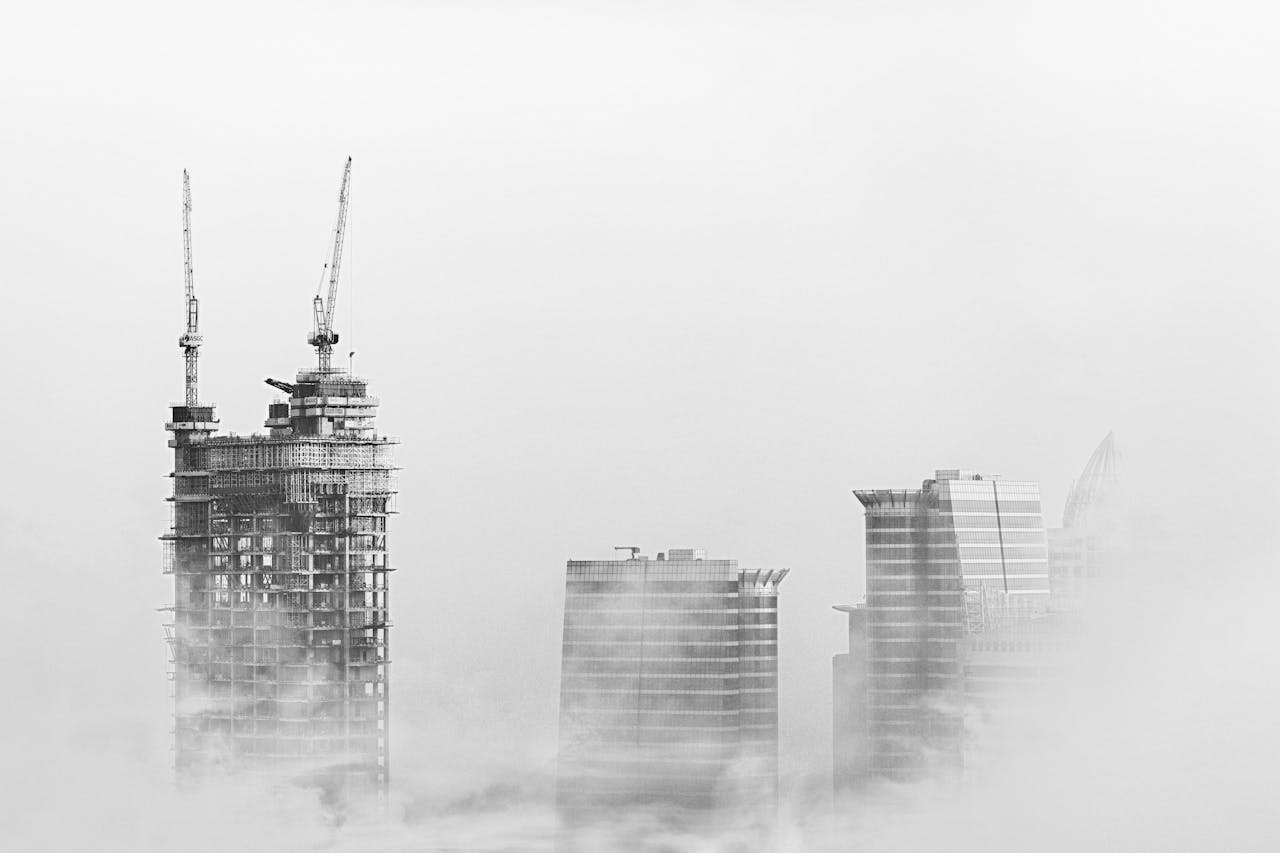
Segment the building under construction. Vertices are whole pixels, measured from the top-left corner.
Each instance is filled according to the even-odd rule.
[[[166,425],[174,455],[171,528],[165,538],[165,571],[174,577],[173,622],[167,627],[173,660],[176,768],[183,777],[218,771],[257,772],[323,788],[333,793],[385,790],[389,771],[389,628],[387,520],[394,510],[393,441],[375,431],[376,398],[369,395],[366,381],[332,365],[332,349],[338,338],[331,326],[344,236],[351,163],[348,159],[343,175],[326,298],[314,297],[315,327],[309,341],[318,351],[318,365],[300,370],[293,382],[267,381],[288,396],[268,406],[265,434],[219,436],[214,406],[198,399],[196,362],[200,340],[191,261],[190,189],[184,172],[184,227],[187,328],[179,342],[186,360],[186,397]]]

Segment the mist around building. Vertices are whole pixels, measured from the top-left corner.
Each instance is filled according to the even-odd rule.
[[[335,322],[352,164],[346,160],[328,260],[313,305],[315,364],[266,383],[280,395],[267,407],[264,432],[223,434],[215,406],[199,393],[200,314],[193,271],[190,183],[184,173],[185,330],[179,339],[187,392],[166,423],[173,455],[170,527],[161,537],[174,595],[164,627],[171,658],[175,795],[188,803],[256,800],[250,811],[301,850],[334,843],[349,849],[480,849],[825,850],[864,842],[876,849],[921,849],[937,842],[916,832],[985,809],[1045,850],[1065,841],[1049,829],[1065,820],[1079,792],[1062,790],[1063,780],[1091,785],[1094,770],[1061,769],[1077,757],[1058,750],[1090,737],[1086,722],[1107,694],[1151,665],[1137,662],[1142,590],[1159,579],[1160,537],[1143,528],[1116,438],[1108,432],[1072,483],[1060,518],[1047,518],[1036,478],[938,467],[918,485],[851,483],[846,514],[863,513],[865,579],[861,597],[804,618],[845,620],[848,647],[832,650],[830,772],[796,763],[787,753],[779,696],[788,642],[804,644],[805,626],[778,618],[791,567],[754,565],[738,554],[685,546],[648,553],[636,544],[565,562],[557,735],[553,758],[511,776],[423,793],[423,780],[452,780],[459,767],[401,766],[392,745],[392,576],[404,566],[390,548],[398,507],[394,439],[379,431],[369,383],[335,357]],[[464,743],[454,757],[466,763],[523,734],[508,730],[490,744]],[[401,624],[430,615],[395,609]],[[429,558],[417,554],[412,571],[432,571]],[[411,780],[398,787],[393,764]],[[1135,711],[1118,699],[1117,716]]]
[[[1072,710],[1072,685],[1101,614],[1118,601],[1141,558],[1128,535],[1122,461],[1113,434],[1106,435],[1071,487],[1060,524],[1047,526],[1037,482],[962,469],[938,469],[917,488],[854,488],[865,522],[865,596],[833,607],[847,620],[848,648],[833,657],[830,789],[810,773],[799,787],[780,776],[780,646],[788,635],[777,614],[789,567],[752,567],[698,547],[669,548],[650,557],[638,546],[615,546],[614,559],[569,559],[565,570],[558,737],[555,763],[519,785],[497,785],[435,811],[397,795],[391,780],[391,638],[389,521],[396,514],[395,441],[378,431],[367,381],[334,362],[334,319],[351,177],[351,159],[344,168],[327,282],[314,299],[316,366],[301,368],[292,382],[267,377],[266,384],[287,396],[268,405],[265,433],[221,435],[215,407],[199,398],[199,303],[194,291],[190,178],[184,174],[183,221],[187,326],[181,339],[187,393],[166,424],[174,457],[171,529],[164,535],[164,571],[175,579],[171,622],[166,623],[174,687],[174,773],[187,797],[227,784],[252,786],[281,809],[275,814],[381,838],[388,828],[454,819],[471,845],[474,826],[516,812],[526,819],[524,846],[574,850],[649,849],[807,849],[826,830],[857,839],[859,823],[878,815],[888,826],[987,783],[1019,738]]]
[[[1098,831],[1085,823],[1098,820],[1120,848],[1159,838],[1172,845],[1210,843],[1211,837],[1171,838],[1133,814],[1133,804],[1148,802],[1128,789],[1138,779],[1176,800],[1198,790],[1194,765],[1212,745],[1177,742],[1188,720],[1151,705],[1152,698],[1175,703],[1184,677],[1231,679],[1163,618],[1134,619],[1135,596],[1178,562],[1149,537],[1126,489],[1117,441],[1108,434],[1073,483],[1061,522],[1046,521],[1036,482],[958,469],[938,469],[916,488],[856,489],[849,506],[866,514],[866,599],[817,617],[847,619],[849,646],[833,657],[832,774],[788,771],[779,749],[778,644],[803,635],[804,626],[779,624],[777,607],[789,569],[747,567],[698,547],[645,553],[637,546],[620,547],[609,557],[568,560],[563,571],[564,612],[557,753],[553,764],[444,795],[387,785],[385,794],[361,802],[333,778],[359,778],[360,762],[275,757],[295,777],[287,786],[257,781],[256,817],[289,849],[403,850],[841,850],[861,843],[878,850],[977,849],[1032,843],[1045,850],[1073,850]],[[182,794],[226,799],[229,766]],[[238,741],[222,737],[213,748],[228,765]],[[308,709],[319,720],[342,716],[331,702]],[[409,771],[461,780],[458,767]],[[217,705],[203,702],[195,718],[217,719]],[[1246,712],[1240,724],[1257,726],[1258,712]],[[304,751],[329,742],[312,735]],[[484,744],[464,745],[485,759]]]
[[[0,33],[4,281],[0,342],[10,378],[0,421],[0,558],[5,586],[0,851],[390,853],[560,850],[734,852],[1275,851],[1280,573],[1270,494],[1280,474],[1278,364],[1280,7],[1262,2],[914,2],[203,4],[8,3]]]

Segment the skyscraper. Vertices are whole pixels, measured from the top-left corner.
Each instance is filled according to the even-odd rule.
[[[631,809],[660,808],[663,813],[696,820],[745,809],[773,811],[777,782],[777,593],[788,570],[741,570],[735,560],[709,560],[701,550],[675,549],[652,560],[633,550],[628,560],[570,561],[567,566],[560,714],[558,805],[567,822],[580,823],[615,817]]]
[[[173,657],[176,768],[183,777],[219,770],[256,772],[321,786],[330,791],[381,790],[388,780],[388,602],[387,518],[394,511],[393,440],[377,434],[374,423],[378,400],[368,394],[366,381],[330,364],[324,348],[337,340],[327,320],[312,341],[321,347],[320,366],[299,370],[295,383],[267,380],[289,398],[268,406],[267,434],[218,436],[213,405],[198,402],[195,384],[195,301],[191,285],[188,192],[186,202],[188,332],[180,342],[187,356],[187,397],[167,422],[174,459],[171,527],[165,537],[165,571],[174,577],[173,623],[167,627]],[[340,198],[339,250],[350,162]],[[331,271],[336,283],[338,250]]]
[[[269,435],[214,437],[213,407],[174,406],[170,428],[175,455],[172,527],[166,539],[175,586],[172,644],[174,666],[176,767],[181,772],[223,768],[262,771],[345,786],[359,777],[379,787],[387,782],[388,622],[386,523],[394,508],[392,440],[375,434],[372,418],[378,401],[367,394],[365,381],[336,370],[327,374],[300,371],[288,402],[270,405]]]
[[[837,732],[837,755],[853,755],[862,742],[866,762],[850,765],[856,773],[903,782],[929,773],[958,771],[962,765],[964,740],[965,669],[971,638],[1038,617],[1047,611],[1049,587],[1045,538],[1037,485],[957,470],[940,470],[918,490],[871,490],[854,492],[866,510],[865,700],[838,697],[837,704],[864,701],[866,728]],[[851,649],[857,640],[851,622]]]

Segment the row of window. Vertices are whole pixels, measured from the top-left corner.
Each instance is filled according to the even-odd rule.
[[[230,741],[236,753],[276,758],[280,757],[289,758],[341,754],[359,746],[360,739],[350,738],[322,739],[314,737],[291,739],[282,738],[278,739],[235,738]],[[211,740],[211,736],[191,735],[179,737],[178,748],[199,751],[210,750],[217,751],[226,747],[228,742],[221,740]],[[374,738],[366,740],[377,741],[382,739]],[[374,745],[370,742],[365,751]],[[347,764],[344,758],[344,773]]]
[[[616,629],[587,628],[580,630],[565,629],[564,642],[566,650],[578,649],[595,644],[610,644],[638,649],[707,644],[719,647],[745,647],[754,644],[774,648],[777,635],[776,629],[759,627],[750,629],[666,629],[651,631],[620,631]]]
[[[293,666],[317,664],[356,664],[377,662],[365,657],[369,649],[356,649],[349,656],[342,646],[325,645],[312,647],[252,645],[238,646],[204,645],[193,642],[180,641],[175,647],[180,662],[188,663],[277,664]],[[349,666],[346,677],[352,680],[372,679],[381,680],[385,675],[385,667],[379,665],[377,669]]]
[[[269,715],[234,718],[201,716],[179,717],[176,721],[176,729],[181,734],[207,733],[251,737],[275,736],[294,737],[341,737],[348,733],[357,737],[377,736],[386,730],[386,720],[377,718],[357,721],[340,718],[309,720],[282,720],[270,713]],[[270,703],[264,703],[270,711]]]
[[[595,674],[607,675],[642,667],[646,677],[711,674],[771,675],[776,674],[777,664],[776,656],[738,656],[729,649],[729,654],[712,657],[675,656],[667,657],[650,656],[639,657],[617,652],[609,655],[595,656],[575,654],[563,660],[564,671],[582,675]]]
[[[575,577],[571,575],[566,582],[566,595],[587,594],[645,593],[651,595],[659,595],[665,593],[738,593],[739,585],[737,579],[718,581],[697,581],[693,580],[667,581],[644,580],[640,578],[601,580]]]
[[[732,727],[748,721],[758,724],[777,722],[777,709],[772,705],[768,707],[744,708],[732,710],[709,709],[698,711],[689,710],[668,712],[657,710],[636,710],[629,708],[621,710],[581,708],[562,714],[562,725],[567,721],[571,728],[574,724],[574,717],[580,718],[581,724],[594,728],[612,725],[661,728],[670,727]]]
[[[576,592],[566,596],[566,608],[573,610],[583,609],[606,610],[662,610],[700,612],[751,612],[776,610],[776,597],[745,596],[735,592],[717,595],[693,594],[647,594],[638,592],[632,593],[610,593],[588,594]]]
[[[605,674],[578,671],[568,667],[562,674],[562,690],[570,692],[595,691],[634,691],[651,692],[701,690],[728,691],[732,692],[774,689],[778,678],[773,674],[742,676],[719,673],[693,676],[689,675],[656,675],[643,671],[638,667],[629,672],[612,672]]]
[[[238,552],[275,553],[277,549],[310,553],[331,553],[349,551],[385,550],[386,538],[384,531],[329,533],[287,534],[278,536],[271,533],[249,534],[216,534],[211,537],[210,548],[213,552],[230,553]],[[381,523],[385,519],[376,519]]]
[[[1042,510],[1040,500],[1020,500],[1001,496],[998,501],[992,498],[967,497],[944,500],[940,507],[941,514],[986,513],[1012,514],[1016,513],[1040,515]]]
[[[896,546],[900,548],[941,549],[963,545],[985,544],[990,545],[1033,545],[1046,546],[1045,531],[1038,529],[1012,528],[1008,529],[963,527],[965,528],[921,531],[902,531],[898,530],[866,531],[866,544],[869,549]]]
[[[773,626],[777,624],[777,611],[773,609],[758,611],[712,610],[650,610],[626,610],[579,607],[565,610],[565,628],[579,625],[620,626],[742,626],[765,625]]]
[[[586,692],[561,692],[561,711],[565,715],[633,710],[640,714],[651,712],[669,714],[716,711],[733,712],[749,709],[776,707],[777,698],[775,693],[740,693],[736,692],[710,693],[672,692],[659,694],[632,691],[613,693],[601,691]]]
[[[354,611],[307,609],[301,612],[284,610],[274,607],[263,609],[247,606],[243,609],[236,609],[235,603],[223,603],[215,601],[214,606],[221,609],[208,610],[203,607],[194,610],[184,609],[177,612],[176,624],[184,627],[257,628],[282,627],[332,629],[343,628],[361,629],[372,626],[385,624],[388,620],[388,611],[380,609]],[[229,596],[233,593],[215,593],[214,597],[225,595]]]

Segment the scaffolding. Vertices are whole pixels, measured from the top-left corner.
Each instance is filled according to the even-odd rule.
[[[173,623],[166,628],[175,688],[175,762],[180,773],[235,769],[309,779],[325,787],[386,789],[389,773],[389,572],[386,519],[395,512],[394,439],[376,435],[371,424],[377,401],[367,396],[365,382],[332,370],[318,378],[314,368],[299,375],[287,417],[268,417],[269,435],[217,436],[211,406],[197,418],[176,409],[169,424],[175,455],[170,529],[163,539],[162,570],[174,577]]]

